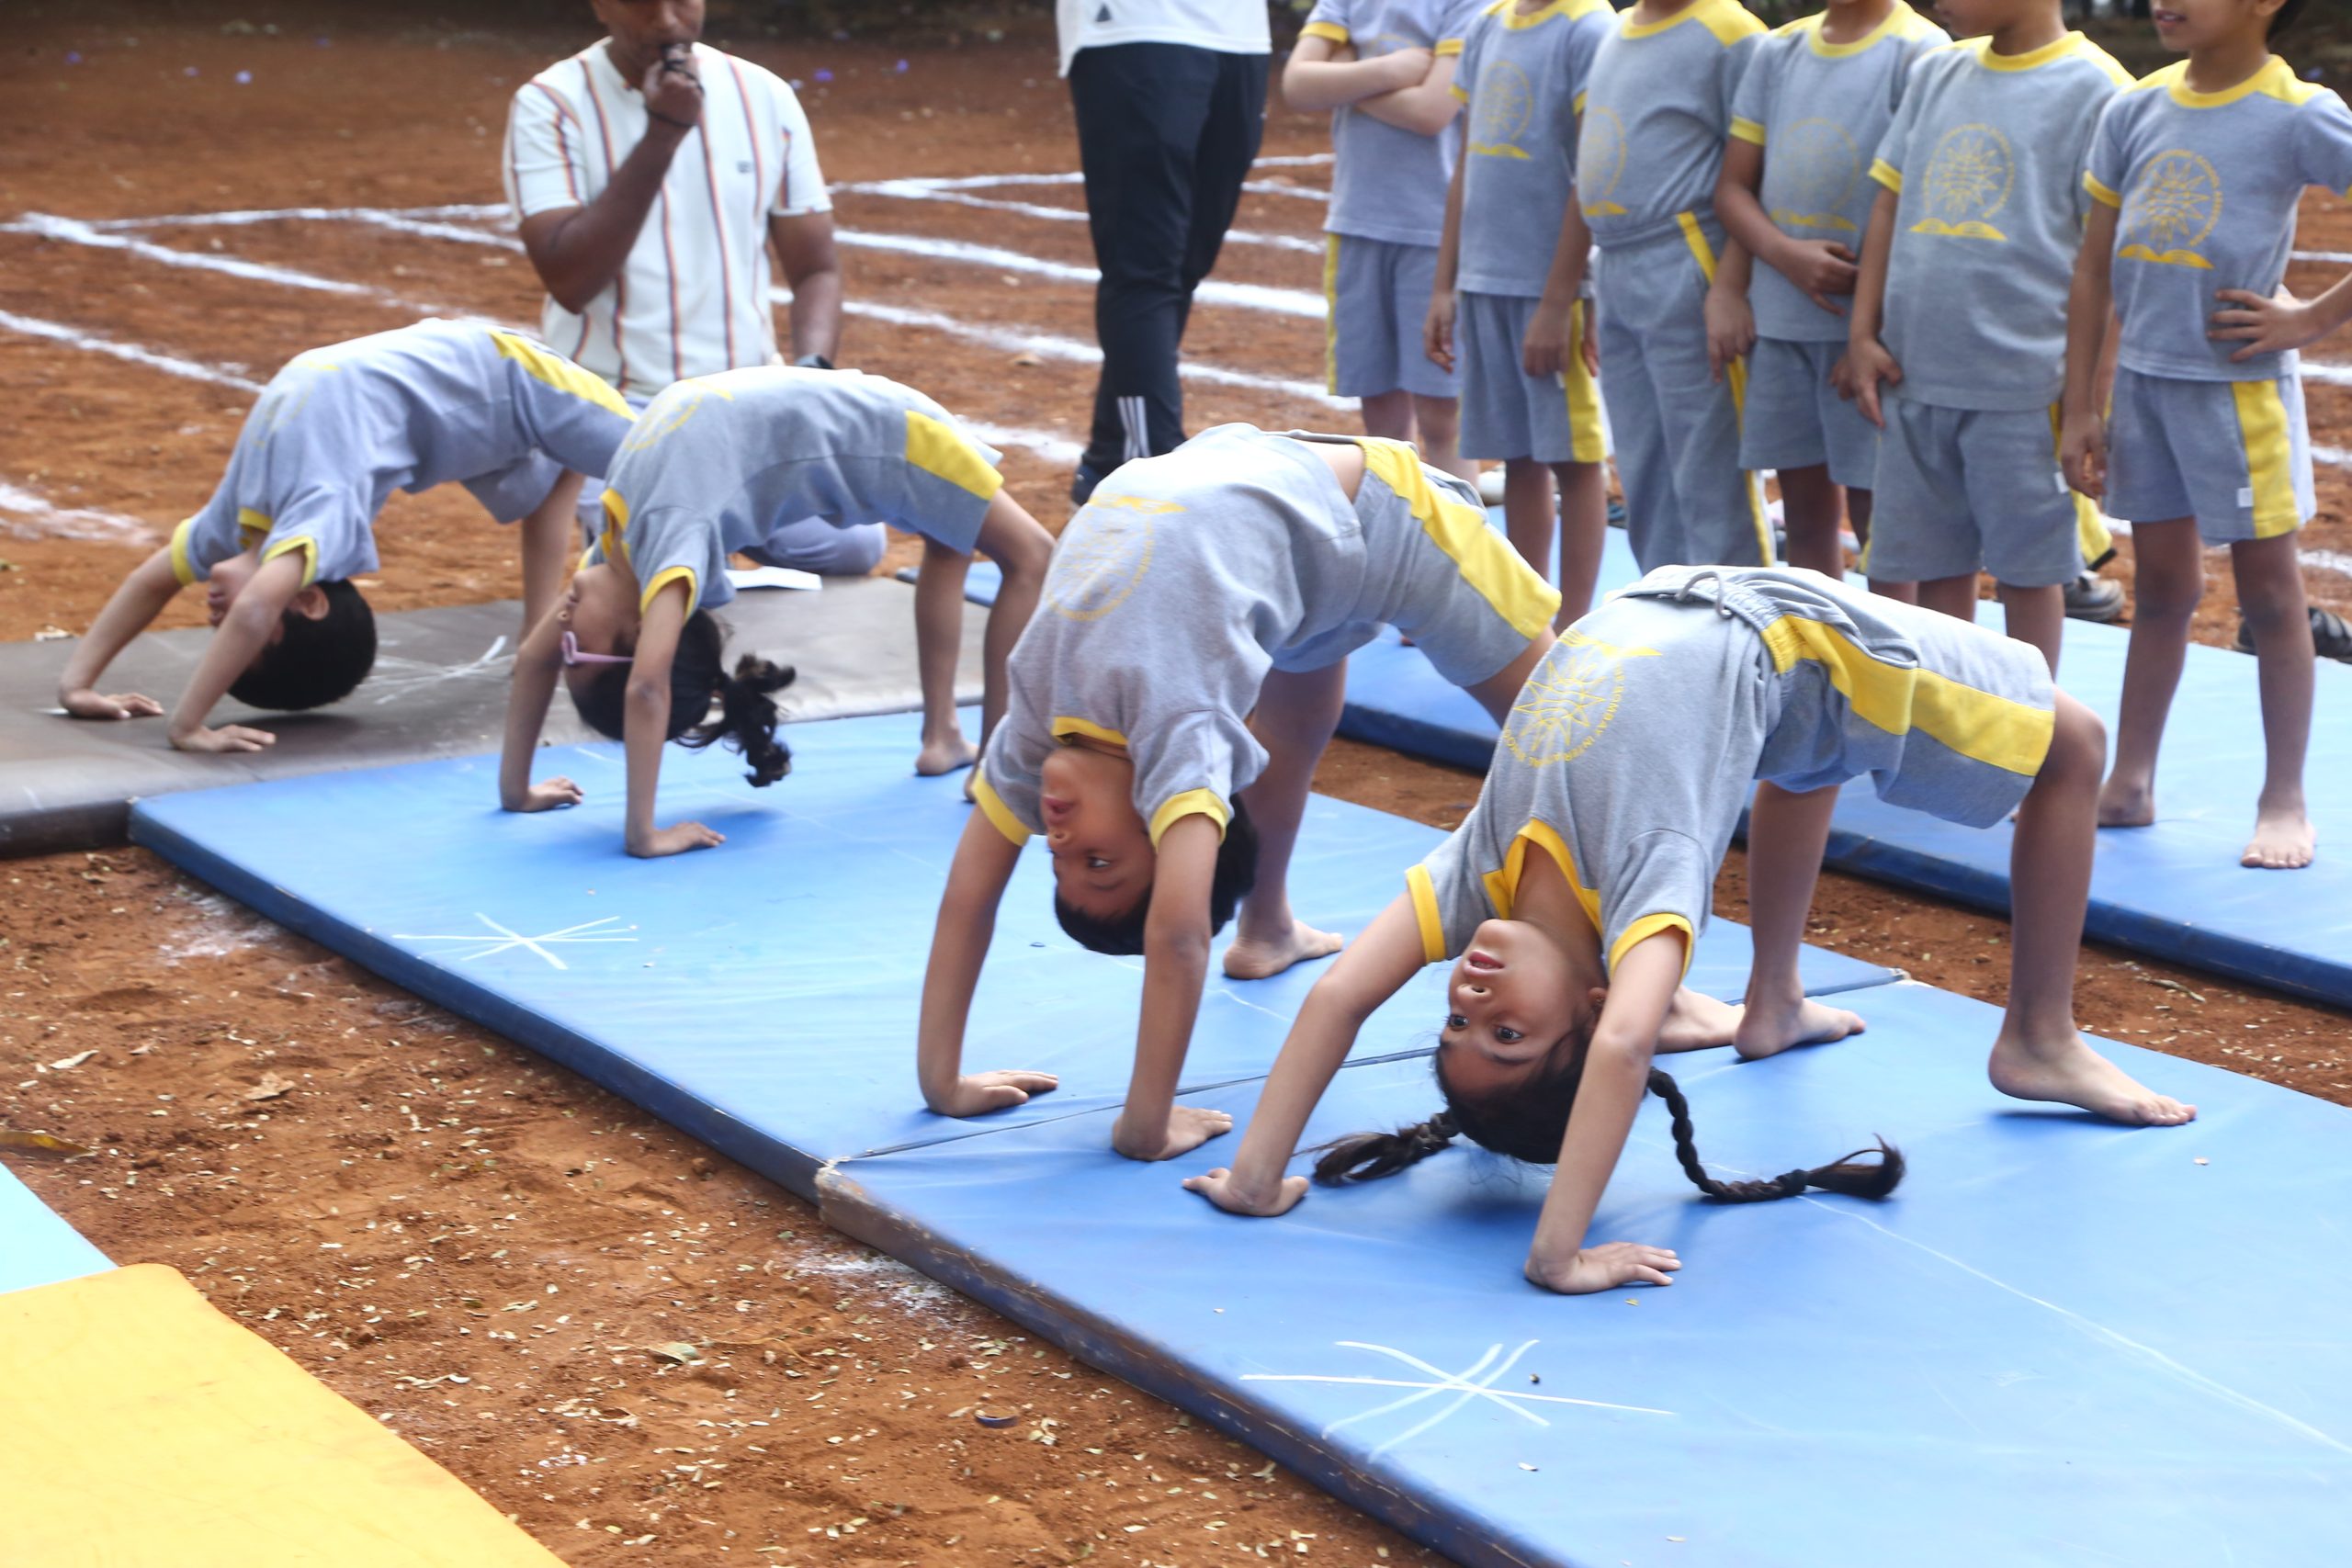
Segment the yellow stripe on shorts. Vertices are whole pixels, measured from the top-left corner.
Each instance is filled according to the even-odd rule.
[[[1774,565],[1776,558],[1769,513],[1763,500],[1760,483],[1752,472],[1742,471],[1760,564]],[[1717,259],[1695,213],[1687,211],[1678,214],[1678,224],[1706,281],[1711,287],[1716,276]],[[1744,427],[1744,412],[1748,367],[1744,358],[1732,361],[1724,369],[1734,404],[1736,424]]]
[[[2037,774],[2048,751],[2054,726],[2054,711],[1978,690],[1928,670],[1894,665],[1878,660],[1828,625],[1796,615],[1782,615],[1763,633],[1765,642],[1781,673],[1804,659],[1819,662],[1859,716],[1890,735],[1906,735],[1916,730],[1973,761],[2029,778]]]
[[[2275,380],[2233,382],[2232,386],[2247,462],[2255,536],[2259,540],[2296,531],[2303,522],[2294,487],[2290,423],[2283,398]]]
[[[501,355],[520,364],[533,378],[560,391],[597,404],[633,422],[636,413],[614,389],[602,378],[546,348],[514,333],[494,330],[489,334]]]
[[[2086,570],[2093,570],[2115,552],[2113,536],[2103,513],[2091,498],[2074,491],[2073,499],[2075,513],[2079,552]],[[2052,403],[2049,409],[2053,453],[2063,464],[2063,413],[2060,404]]]
[[[1336,233],[1327,234],[1327,248],[1322,277],[1324,298],[1327,305],[1325,344],[1326,391],[1338,396],[1337,359],[1337,320],[1341,236]]]
[[[1415,450],[1400,442],[1369,437],[1357,439],[1369,472],[1405,502],[1430,540],[1454,562],[1464,583],[1487,601],[1510,626],[1531,640],[1549,628],[1561,602],[1558,591],[1522,559],[1500,533],[1488,526],[1483,511],[1443,498],[1432,488]]]
[[[1585,303],[1578,299],[1572,308],[1569,344],[1562,376],[1572,441],[1572,461],[1595,464],[1606,461],[1607,455],[1598,384],[1587,365],[1584,349],[1589,319]]]

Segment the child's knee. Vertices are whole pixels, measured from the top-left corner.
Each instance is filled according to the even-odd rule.
[[[2086,782],[2096,786],[2104,773],[2107,752],[2106,726],[2097,714],[2062,692],[2058,694],[2051,747],[2036,782]]]

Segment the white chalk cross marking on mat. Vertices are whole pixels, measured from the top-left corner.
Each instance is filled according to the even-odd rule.
[[[538,956],[558,970],[567,970],[569,965],[541,944],[634,942],[639,939],[624,932],[636,931],[635,925],[612,930],[619,917],[607,917],[537,936],[526,936],[478,911],[475,917],[494,934],[395,934],[392,940],[403,942],[454,942],[483,944],[475,952],[458,955],[458,962],[467,962],[522,948]]]
[[[1390,1358],[1434,1381],[1320,1374],[1244,1374],[1240,1381],[1326,1383],[1415,1390],[1407,1395],[1330,1423],[1321,1430],[1325,1438],[1346,1427],[1406,1408],[1442,1393],[1457,1395],[1435,1413],[1386,1439],[1370,1451],[1374,1458],[1441,1424],[1473,1400],[1487,1400],[1541,1427],[1552,1424],[1523,1404],[1543,1404],[1670,1416],[1677,1413],[1659,1409],[1491,1387],[1540,1341],[1529,1340],[1505,1357],[1503,1345],[1496,1344],[1460,1373],[1449,1373],[1416,1357],[1392,1348],[1364,1342],[1339,1341],[1339,1348],[1369,1351]]]

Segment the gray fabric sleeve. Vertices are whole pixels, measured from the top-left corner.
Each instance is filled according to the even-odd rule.
[[[2320,186],[2340,196],[2352,196],[2352,111],[2342,97],[2333,93],[2323,93],[2305,105],[2297,118],[2296,158],[2302,179],[2308,184]]]
[[[534,450],[504,468],[459,481],[500,525],[512,524],[537,509],[564,471],[563,466],[546,455]]]
[[[1241,722],[1216,709],[1200,709],[1179,715],[1130,740],[1130,754],[1135,765],[1134,805],[1149,829],[1155,845],[1170,823],[1159,819],[1162,811],[1194,792],[1206,791],[1223,810],[1219,821],[1230,821],[1233,796],[1263,769],[1267,754]]]
[[[1702,845],[1687,834],[1665,829],[1639,835],[1624,847],[1613,865],[1601,874],[1603,957],[1613,969],[1620,943],[1634,927],[1651,916],[1669,916],[1686,924],[1692,941],[1705,927],[1711,908],[1715,869]]]

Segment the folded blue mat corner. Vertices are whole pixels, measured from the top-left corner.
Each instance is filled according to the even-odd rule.
[[[0,1292],[40,1286],[110,1270],[114,1266],[102,1253],[40,1200],[4,1167],[0,1167]]]

